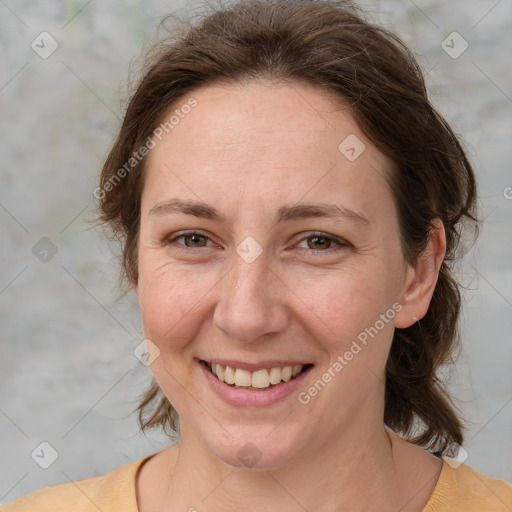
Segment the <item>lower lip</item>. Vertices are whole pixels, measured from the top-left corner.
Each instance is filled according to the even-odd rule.
[[[307,369],[293,379],[279,384],[264,390],[254,390],[232,387],[225,383],[220,381],[202,362],[198,363],[207,381],[215,393],[222,399],[229,404],[239,407],[263,407],[272,405],[289,396],[297,390],[301,385],[310,371],[313,367]]]

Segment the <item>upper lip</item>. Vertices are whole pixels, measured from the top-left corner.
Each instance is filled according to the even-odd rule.
[[[310,365],[313,363],[294,360],[265,360],[257,362],[251,362],[229,359],[222,359],[215,358],[211,359],[200,359],[208,363],[213,363],[234,368],[244,369],[250,371],[255,371],[261,369],[267,369],[277,367],[283,368],[281,367],[300,365]]]

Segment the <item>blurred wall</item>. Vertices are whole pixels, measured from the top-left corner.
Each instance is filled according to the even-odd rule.
[[[169,442],[163,435],[140,436],[132,410],[151,377],[150,371],[132,353],[143,338],[139,316],[133,294],[116,301],[117,262],[108,243],[86,223],[96,203],[92,193],[104,159],[120,124],[130,64],[153,34],[160,15],[177,10],[183,14],[186,2],[149,0],[133,1],[8,1],[0,2],[0,97],[2,158],[0,164],[0,313],[1,317],[0,400],[0,504],[39,488],[98,475],[157,450]],[[512,342],[512,282],[510,217],[512,212],[512,88],[509,57],[512,53],[512,3],[505,1],[388,0],[359,3],[374,12],[375,19],[397,32],[412,47],[426,73],[431,99],[465,141],[478,175],[484,225],[478,244],[471,249],[460,275],[466,285],[463,324],[463,352],[451,377],[451,387],[465,415],[473,421],[464,448],[469,453],[466,463],[493,477],[512,481]],[[57,460],[47,469],[40,468],[50,462],[55,449]]]

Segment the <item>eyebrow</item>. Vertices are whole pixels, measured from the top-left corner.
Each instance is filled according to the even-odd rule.
[[[325,218],[344,219],[353,223],[369,226],[370,221],[360,213],[337,204],[327,204],[302,203],[294,205],[280,207],[275,218],[275,223],[310,218]],[[198,217],[226,223],[227,219],[220,211],[213,207],[201,202],[173,198],[162,203],[158,203],[151,208],[148,215],[167,215],[175,213],[181,213]]]

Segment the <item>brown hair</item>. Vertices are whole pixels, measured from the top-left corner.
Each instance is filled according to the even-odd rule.
[[[99,190],[99,221],[107,225],[122,245],[122,275],[133,286],[138,280],[137,250],[141,201],[146,159],[130,160],[152,135],[163,115],[190,95],[195,88],[217,82],[231,82],[263,78],[284,82],[301,81],[334,93],[347,102],[358,125],[379,150],[395,163],[389,181],[398,208],[403,255],[406,261],[413,266],[428,242],[433,218],[440,218],[444,224],[447,240],[446,256],[440,269],[438,281],[426,316],[409,328],[396,329],[386,367],[385,424],[412,442],[444,454],[453,443],[463,444],[463,425],[449,395],[437,374],[442,365],[453,361],[452,355],[460,343],[458,325],[461,298],[452,263],[458,258],[462,229],[469,221],[478,233],[475,176],[461,144],[447,123],[429,102],[422,73],[413,55],[396,35],[372,23],[350,2],[309,0],[242,0],[229,6],[217,6],[170,38],[160,40],[128,105],[120,131],[102,170]],[[177,431],[177,414],[154,380],[137,408],[141,428],[162,427],[168,434]],[[123,166],[126,171],[120,180],[114,180]]]

